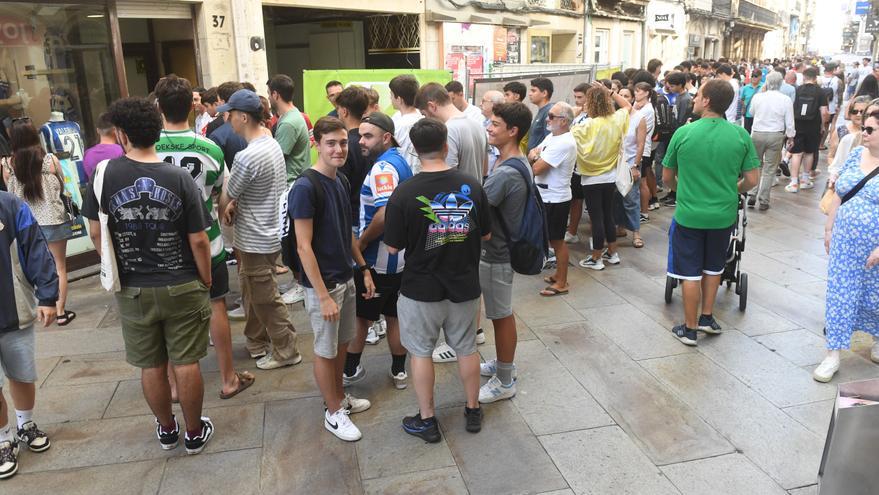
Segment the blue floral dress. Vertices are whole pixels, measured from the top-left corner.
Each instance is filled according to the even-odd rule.
[[[879,265],[867,270],[866,261],[869,255],[879,244],[879,176],[870,181],[850,200],[838,208],[832,232],[826,301],[826,331],[827,349],[832,350],[849,349],[852,333],[856,330],[865,331],[879,338]],[[836,186],[837,193],[841,198],[866,176],[859,167],[864,147],[857,147],[849,155],[841,171]]]

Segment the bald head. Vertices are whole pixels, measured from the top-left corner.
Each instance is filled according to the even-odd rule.
[[[787,84],[795,85],[796,81],[796,71],[790,70],[788,71],[787,71],[784,77],[784,82],[789,83]]]
[[[492,115],[492,110],[494,105],[504,102],[504,95],[502,92],[495,90],[488,90],[483,96],[480,106],[483,116],[488,120]]]

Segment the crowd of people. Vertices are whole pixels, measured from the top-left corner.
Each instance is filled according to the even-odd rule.
[[[202,410],[205,390],[199,363],[213,344],[221,372],[220,398],[230,399],[253,384],[256,376],[233,366],[230,319],[243,319],[247,350],[260,370],[299,365],[303,358],[287,306],[303,301],[314,336],[314,377],[324,401],[323,427],[342,440],[357,441],[363,434],[349,417],[372,407],[346,390],[364,379],[363,347],[386,338],[392,356],[387,383],[397,389],[408,388],[407,355],[418,404],[415,413],[402,419],[402,429],[431,443],[442,439],[434,408],[434,363],[456,361],[465,393],[464,428],[473,434],[482,430],[483,405],[515,396],[517,375],[513,282],[530,254],[525,231],[542,230],[551,251],[537,253],[548,271],[541,297],[569,294],[570,245],[581,243],[581,214],[587,213],[590,234],[581,268],[599,271],[622,263],[618,241],[630,234],[634,248],[645,247],[639,228],[658,207],[673,208],[667,271],[683,287],[684,319],[671,330],[684,345],[697,346],[698,333],[721,334],[713,307],[741,197],[761,212],[770,208],[770,191],[787,175],[790,194],[814,187],[825,141],[829,147],[827,244],[830,257],[827,312],[828,357],[815,371],[815,380],[830,381],[855,328],[879,335],[879,179],[879,104],[875,74],[829,62],[777,61],[686,61],[670,70],[654,58],[643,68],[616,72],[610,79],[578,84],[571,95],[555,95],[553,81],[543,76],[485,92],[471,105],[460,82],[422,84],[405,73],[388,82],[395,114],[383,114],[376,90],[330,80],[325,89],[334,111],[313,121],[293,104],[293,80],[284,74],[271,77],[262,98],[250,83],[227,82],[206,90],[172,74],[161,79],[150,96],[118,99],[98,121],[99,142],[85,154],[89,183],[81,209],[102,262],[101,283],[114,290],[128,362],[141,370],[144,397],[155,417],[156,436],[162,449],[176,449],[182,436],[187,454],[199,454],[217,430]],[[13,155],[2,162],[8,193],[0,191],[0,285],[15,295],[16,306],[0,308],[0,359],[9,382],[18,428],[7,422],[8,404],[0,392],[0,479],[15,475],[21,445],[40,453],[51,445],[32,417],[35,397],[34,324],[68,324],[76,315],[65,308],[63,182],[56,157],[43,151],[30,120],[22,118],[11,126]],[[480,314],[492,322],[498,357],[482,363],[476,350],[485,340]],[[236,267],[242,296],[236,308],[226,308],[231,267]],[[278,277],[291,269],[299,282],[282,292]],[[182,425],[171,411],[174,401],[182,406]],[[620,174],[629,176],[628,187],[619,186]]]

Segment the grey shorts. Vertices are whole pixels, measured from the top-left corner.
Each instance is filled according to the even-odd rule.
[[[476,352],[476,340],[477,316],[479,309],[479,298],[459,303],[446,300],[435,302],[425,302],[412,300],[401,294],[396,305],[401,331],[401,342],[411,355],[416,357],[427,358],[431,357],[438,340],[440,329],[444,332],[446,343],[460,356],[467,356]]]
[[[353,278],[345,283],[341,283],[329,290],[329,294],[339,307],[340,317],[338,321],[327,321],[322,316],[319,298],[316,291],[311,288],[306,288],[306,295],[305,304],[310,320],[314,335],[314,353],[318,356],[328,359],[333,359],[337,356],[339,344],[351,342],[355,333],[356,309],[355,284]]]
[[[513,315],[512,303],[513,269],[509,263],[488,263],[480,260],[479,271],[480,284],[484,300],[486,316],[489,320],[501,319]]]
[[[0,333],[0,365],[6,377],[17,382],[28,383],[36,383],[37,375],[35,359],[35,334],[33,325],[26,328],[8,332]],[[2,380],[0,380],[0,386],[2,386]]]

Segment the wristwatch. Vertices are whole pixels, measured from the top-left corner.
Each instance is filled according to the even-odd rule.
[[[369,271],[370,267],[367,263],[363,265],[358,266],[355,268],[361,272],[365,272]]]

